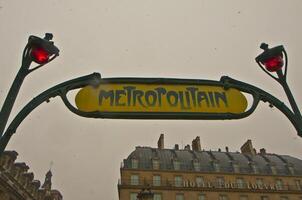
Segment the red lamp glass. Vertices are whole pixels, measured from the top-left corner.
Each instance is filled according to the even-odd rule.
[[[40,47],[33,47],[31,51],[31,57],[33,61],[39,64],[44,64],[48,62],[50,57],[50,55],[44,48]]]
[[[260,47],[260,48],[264,50],[264,52],[263,52],[255,58],[260,67],[263,68],[262,65],[264,65],[265,69],[270,72],[276,72],[280,70],[281,70],[284,65],[285,62],[283,58],[283,55],[285,51],[283,46],[282,45],[271,48],[268,48],[268,45],[264,43],[262,43]]]
[[[267,59],[262,62],[261,62],[265,67],[268,71],[273,72],[275,72],[281,69],[282,69],[282,68],[284,64],[283,58],[282,54],[280,55],[276,55],[278,56],[271,57]]]

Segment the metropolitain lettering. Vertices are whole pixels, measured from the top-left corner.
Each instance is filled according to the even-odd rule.
[[[206,107],[211,108],[228,107],[228,102],[227,97],[225,92],[211,91],[203,91],[196,87],[187,87],[183,89],[177,90],[169,90],[163,87],[157,87],[153,89],[145,90],[141,90],[134,86],[125,86],[121,89],[108,89],[110,90],[102,89],[99,91],[98,102],[100,106],[104,105],[106,103],[111,106],[122,107],[128,106],[126,107],[134,106],[132,107],[140,106],[144,108],[162,107],[164,102],[171,107],[177,107],[182,109],[180,110],[189,110],[193,108],[199,108]]]

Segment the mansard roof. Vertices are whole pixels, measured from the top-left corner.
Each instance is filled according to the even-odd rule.
[[[206,151],[195,151],[187,149],[180,150],[170,149],[163,149],[147,147],[136,147],[136,149],[125,159],[123,168],[128,169],[132,169],[132,160],[135,159],[138,161],[138,169],[149,170],[153,169],[152,160],[159,160],[159,170],[175,170],[173,163],[178,161],[180,168],[176,170],[185,171],[216,172],[218,171],[222,173],[235,173],[235,172],[234,165],[238,166],[240,171],[236,173],[253,174],[262,174],[267,175],[276,173],[278,175],[289,175],[302,176],[302,160],[291,156],[266,153],[256,154],[245,154],[237,152]],[[219,169],[216,169],[218,165]]]

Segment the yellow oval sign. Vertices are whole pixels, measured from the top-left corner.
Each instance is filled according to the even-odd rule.
[[[247,99],[239,90],[232,88],[226,90],[222,86],[198,84],[184,84],[132,83],[127,83],[107,82],[105,81],[97,87],[88,86],[81,89],[77,94],[75,100],[77,108],[81,111],[86,112],[93,112],[97,111],[101,112],[136,113],[232,113],[237,114],[245,112],[247,105]]]

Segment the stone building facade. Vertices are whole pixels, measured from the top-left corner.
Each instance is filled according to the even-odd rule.
[[[51,188],[51,180],[52,174],[49,170],[46,175],[45,180],[42,186],[39,180],[35,180],[33,172],[28,172],[29,168],[25,163],[21,163],[15,162],[18,155],[18,153],[14,151],[5,151],[0,158],[0,200],[62,200],[63,198],[60,192]]]
[[[145,147],[136,147],[134,151],[125,159],[120,170],[121,174],[121,178],[118,184],[119,200],[136,200],[138,192],[148,189],[154,193],[153,200],[302,200],[302,160],[286,155],[279,155],[270,153],[266,153],[266,149],[261,149],[258,154],[249,139],[241,148],[241,152],[229,152],[228,147],[223,152],[220,148],[218,151],[206,151],[201,149],[200,138],[198,137],[192,141],[192,150],[189,144],[184,149],[180,149],[176,144],[174,149],[164,149],[164,136],[161,135],[157,148]]]

